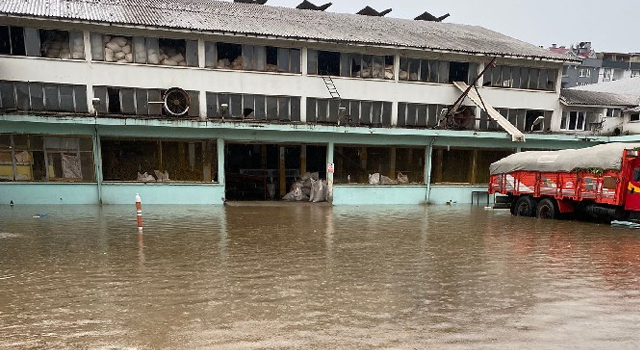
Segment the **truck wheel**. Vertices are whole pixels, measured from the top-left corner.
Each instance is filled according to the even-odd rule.
[[[516,201],[514,209],[514,215],[519,216],[524,216],[531,217],[535,216],[536,212],[536,201],[531,197],[526,195],[521,197]]]
[[[557,203],[554,199],[544,198],[538,203],[536,211],[536,216],[541,219],[555,219],[559,218],[560,214]]]

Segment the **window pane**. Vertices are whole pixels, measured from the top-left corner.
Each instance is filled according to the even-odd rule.
[[[265,46],[254,46],[255,64],[254,69],[255,69],[259,71],[265,71],[266,69],[266,59],[267,61],[266,55],[267,55]]]
[[[24,31],[25,40],[26,48],[26,55],[29,56],[37,57],[41,56],[39,30],[32,28],[25,28]]]
[[[291,120],[294,121],[300,121],[300,97],[291,97]]]
[[[340,76],[348,77],[351,76],[351,55],[347,53],[341,53],[340,56]]]
[[[134,89],[124,88],[120,88],[120,92],[121,112],[124,114],[136,114],[135,105],[135,100]]]
[[[309,122],[316,122],[317,120],[316,107],[316,99],[312,98],[307,98],[306,113],[306,121]]]
[[[50,84],[44,84],[45,94],[45,109],[49,111],[60,111],[60,103],[58,93],[58,86]]]
[[[443,62],[440,62],[438,76],[438,82],[441,83],[449,83],[449,62]]]
[[[268,96],[267,99],[267,119],[272,120],[273,120],[277,119],[278,115],[277,110],[278,106],[277,97],[272,96]]]
[[[31,106],[29,90],[29,83],[20,82],[15,83],[17,95],[18,110],[30,110]]]
[[[289,97],[278,97],[278,119],[283,120],[290,120],[290,111],[289,107],[290,101]]]
[[[230,94],[229,97],[230,102],[229,105],[229,114],[233,117],[241,117],[243,116],[242,99],[242,95],[238,94]]]
[[[88,112],[87,97],[87,90],[86,92],[87,87],[85,86],[79,85],[75,85],[74,87],[73,85],[74,96],[74,100],[75,108],[76,112]]]
[[[85,59],[84,46],[84,38],[82,32],[69,32],[69,42],[71,57],[73,59]],[[130,46],[129,51],[130,53]]]
[[[383,105],[382,124],[385,126],[391,126],[392,112],[392,103],[390,102],[384,102]]]
[[[381,102],[373,102],[372,109],[372,123],[376,125],[381,125],[382,123],[382,109],[383,103]]]
[[[200,115],[199,108],[200,108],[199,103],[199,91],[187,91],[188,94],[190,99],[190,103],[188,111],[188,115],[192,117],[197,117]]]
[[[197,40],[186,40],[186,65],[190,67],[198,67],[198,44]]]
[[[372,103],[368,101],[362,101],[361,104],[361,109],[360,122],[364,124],[371,124]]]
[[[291,49],[290,52],[290,60],[291,64],[290,71],[292,73],[298,74],[300,73],[300,69],[301,63],[300,65],[301,60],[300,51],[299,49]]]
[[[245,94],[244,96],[243,94],[243,101],[242,106],[243,110],[242,114],[244,118],[255,118],[254,109],[255,111],[254,103],[255,100],[254,95],[249,94]]]
[[[95,86],[94,89],[94,98],[98,98],[100,101],[98,108],[98,112],[101,113],[107,113],[108,109],[107,88],[105,87],[99,86]]]
[[[252,45],[242,45],[243,68],[243,69],[247,70],[251,70],[256,69],[255,64],[254,50],[254,46]]]
[[[162,101],[162,92],[163,91],[154,89],[152,90],[148,90],[147,93],[148,98],[148,102],[158,102]],[[147,108],[148,106],[149,115],[160,116],[162,113],[163,108],[161,103],[148,103]]]
[[[327,122],[328,120],[328,101],[326,100],[317,100],[317,121],[320,122]]]
[[[254,113],[257,119],[266,119],[266,97],[263,95],[255,95],[255,109]]]
[[[29,89],[31,97],[31,106],[32,110],[40,111],[44,110],[44,100],[43,85],[40,83],[29,83],[30,89]]]
[[[104,59],[104,50],[103,35],[98,33],[91,33],[91,38],[90,36],[91,44],[92,60],[99,61],[103,61]]]
[[[12,82],[0,82],[0,104],[3,109],[8,109],[16,107],[14,85]],[[2,29],[0,26],[0,30]]]
[[[145,38],[143,37],[134,37],[132,38],[134,57],[134,62],[137,63],[147,63],[147,50],[145,46]]]
[[[397,126],[403,127],[406,126],[411,126],[406,124],[407,108],[407,104],[399,101],[398,106],[398,115]]]
[[[205,67],[208,68],[215,68],[217,60],[216,47],[216,43],[212,42],[205,42]]]
[[[136,100],[137,110],[137,114],[144,116],[149,115],[149,110],[148,101],[147,90],[141,89],[135,89]]]
[[[317,75],[318,73],[318,51],[316,50],[308,50],[307,53],[307,73]]]
[[[278,50],[278,67],[281,72],[289,72],[290,70],[290,66],[289,61],[290,57],[288,49],[284,49],[280,48]]]
[[[407,109],[406,124],[408,126],[414,126],[416,125],[416,121],[417,109],[416,104],[409,104]]]
[[[74,93],[73,86],[69,85],[59,85],[60,99],[60,106],[63,111],[68,111],[72,112],[75,111],[74,100]]]

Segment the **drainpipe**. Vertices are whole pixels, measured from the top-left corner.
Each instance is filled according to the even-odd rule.
[[[424,178],[426,182],[427,186],[425,197],[425,204],[428,204],[430,200],[431,181],[432,163],[433,145],[436,138],[432,138],[429,143],[429,144],[425,150],[425,157]]]

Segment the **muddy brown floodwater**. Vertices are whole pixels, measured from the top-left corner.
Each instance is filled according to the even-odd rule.
[[[0,207],[0,349],[595,349],[640,349],[640,231],[592,223],[542,220],[510,216],[508,212],[473,206],[330,207],[312,206],[262,207],[144,206],[144,235],[137,234],[135,210],[133,206],[32,206]]]

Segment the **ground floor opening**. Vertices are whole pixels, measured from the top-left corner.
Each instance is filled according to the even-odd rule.
[[[293,185],[304,177],[306,173],[316,173],[320,179],[326,179],[327,147],[322,145],[278,144],[264,143],[226,143],[225,148],[225,199],[231,201],[251,201],[280,200],[291,191]]]

